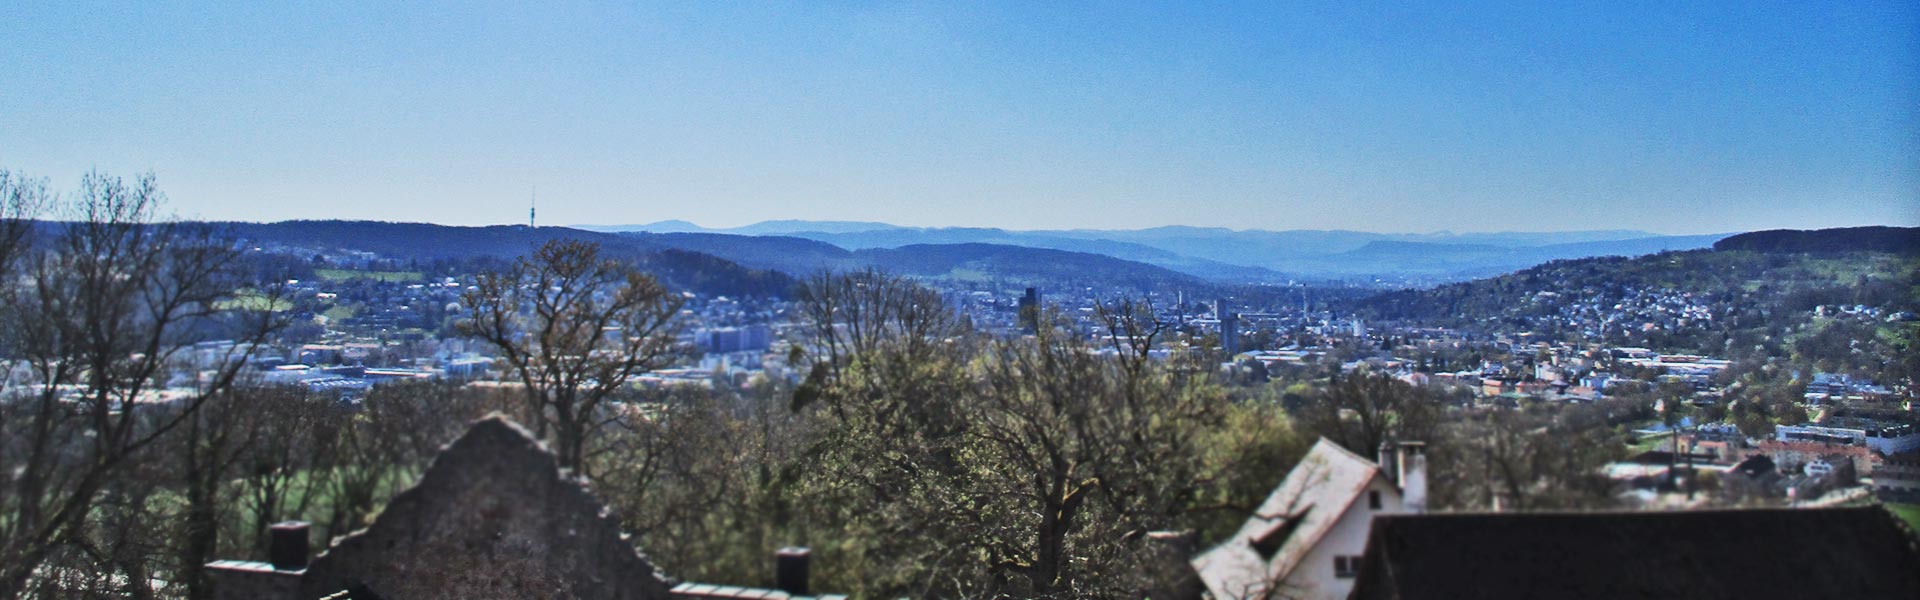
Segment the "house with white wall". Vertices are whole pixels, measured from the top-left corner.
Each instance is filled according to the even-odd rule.
[[[1190,564],[1215,600],[1270,598],[1313,599],[1343,599],[1349,594],[1359,572],[1374,515],[1422,513],[1426,505],[1426,459],[1423,445],[1416,442],[1383,445],[1378,464],[1322,438],[1232,537],[1192,559]]]

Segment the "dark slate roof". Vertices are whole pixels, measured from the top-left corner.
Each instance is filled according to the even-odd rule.
[[[341,538],[314,560],[302,578],[302,597],[319,598],[343,589],[377,593],[380,597],[413,600],[465,600],[503,598],[601,598],[613,600],[671,600],[670,584],[624,536],[617,520],[579,480],[559,468],[553,455],[526,430],[498,415],[480,420],[441,453],[415,486],[397,495],[368,528]]]
[[[1757,454],[1741,462],[1732,469],[1733,472],[1749,477],[1758,477],[1775,472],[1777,468],[1775,462],[1765,454]]]
[[[1361,577],[1350,598],[1646,598],[1920,598],[1920,542],[1888,512],[1876,506],[1850,508],[1734,510],[1670,512],[1394,515],[1374,519]]]

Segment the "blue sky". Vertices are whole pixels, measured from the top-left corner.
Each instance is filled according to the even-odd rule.
[[[72,189],[83,171],[155,172],[181,216],[220,219],[358,218],[468,224],[520,222],[537,187],[543,224],[635,223],[674,218],[720,227],[778,218],[879,220],[909,225],[1126,228],[1176,224],[1276,229],[1331,228],[1402,232],[1634,228],[1673,233],[1920,222],[1920,6],[1912,2],[1640,2],[1607,1],[1414,6],[1364,3],[907,3],[474,4],[108,4],[15,2],[0,6],[0,165]]]

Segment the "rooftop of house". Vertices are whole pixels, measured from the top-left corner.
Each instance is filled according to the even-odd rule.
[[[1546,594],[1560,598],[1680,597],[1697,598],[1920,598],[1920,539],[1883,508],[1870,506],[1820,509],[1778,509],[1652,512],[1443,514],[1381,516],[1375,518],[1360,579],[1350,597],[1360,599],[1426,597],[1539,598]]]
[[[1758,477],[1777,472],[1777,466],[1771,458],[1763,454],[1759,454],[1750,457],[1736,465],[1731,471],[1747,477]]]
[[[309,563],[306,559],[306,524],[284,523],[294,541],[285,549],[276,530],[274,563],[217,561],[208,565],[220,581],[219,598],[319,598],[350,590],[344,598],[472,599],[477,598],[581,597],[650,600],[839,598],[790,592],[805,591],[807,550],[793,547],[779,552],[781,591],[675,582],[659,572],[621,530],[619,521],[590,491],[581,479],[560,468],[553,454],[529,432],[497,414],[474,423],[460,438],[442,450],[416,484],[393,498],[369,527],[339,539]]]
[[[1216,598],[1240,597],[1286,577],[1312,550],[1381,471],[1379,465],[1322,438],[1233,536],[1191,560],[1192,566]]]
[[[302,587],[316,594],[362,586],[386,598],[475,598],[506,591],[528,592],[562,590],[571,595],[616,598],[670,599],[670,584],[624,536],[617,521],[582,483],[559,468],[552,454],[520,426],[498,416],[476,422],[462,437],[443,450],[417,484],[395,497],[369,527],[339,540],[313,561],[303,578]]]

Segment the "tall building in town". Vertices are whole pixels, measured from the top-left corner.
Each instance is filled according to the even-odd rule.
[[[1019,302],[1019,321],[1023,329],[1029,332],[1038,332],[1042,309],[1041,299],[1036,287],[1028,287]]]
[[[1223,350],[1228,357],[1238,354],[1239,350],[1239,331],[1237,319],[1238,315],[1229,308],[1225,299],[1218,299],[1216,303],[1216,315],[1219,321],[1221,341]]]

